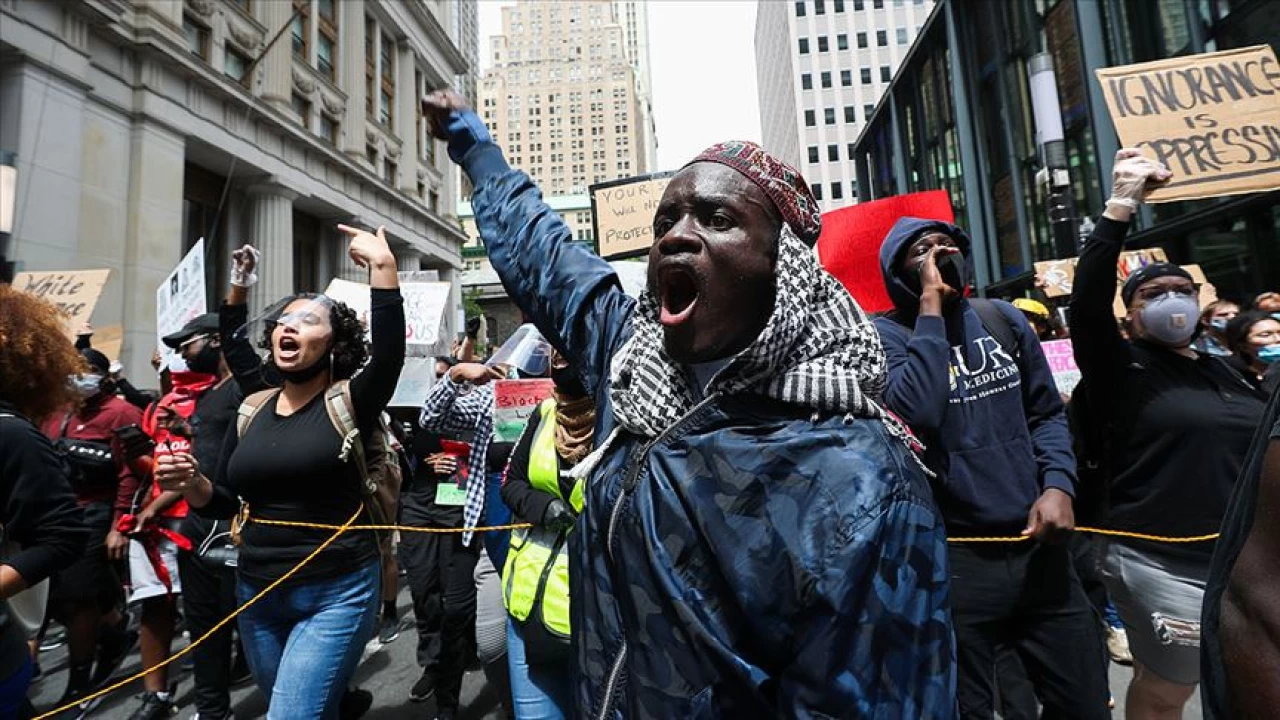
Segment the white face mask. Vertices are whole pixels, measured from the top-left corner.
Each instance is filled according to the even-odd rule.
[[[92,373],[69,377],[69,382],[77,394],[86,399],[95,396],[101,389],[101,385],[103,378],[102,374]]]

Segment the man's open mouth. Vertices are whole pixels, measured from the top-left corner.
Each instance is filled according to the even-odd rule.
[[[700,293],[698,280],[689,269],[679,266],[670,266],[659,269],[658,284],[660,303],[660,323],[667,328],[677,326],[688,320],[692,315]]]

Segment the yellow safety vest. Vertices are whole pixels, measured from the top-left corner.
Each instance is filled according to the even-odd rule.
[[[568,638],[570,631],[569,598],[569,574],[567,550],[568,532],[536,526],[512,531],[509,551],[503,571],[504,603],[510,615],[523,623],[537,610],[543,624],[553,635]],[[540,422],[532,443],[527,477],[534,488],[566,501],[577,513],[582,511],[584,481],[578,478],[568,499],[563,497],[559,484],[560,463],[555,444],[555,400],[547,399],[539,406]]]

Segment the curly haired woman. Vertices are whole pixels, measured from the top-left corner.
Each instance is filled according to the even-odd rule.
[[[330,421],[323,397],[331,386],[348,378],[353,415],[363,434],[372,431],[394,391],[405,356],[405,321],[395,259],[382,235],[338,226],[352,238],[349,253],[357,264],[371,269],[371,352],[366,350],[363,327],[350,307],[324,296],[308,295],[291,298],[271,324],[266,343],[270,351],[266,371],[283,379],[282,387],[262,400],[241,434],[229,430],[212,482],[189,454],[159,457],[156,473],[163,488],[183,493],[192,507],[211,517],[231,517],[239,510],[241,498],[251,509],[251,518],[243,528],[238,565],[240,603],[246,602],[297,565],[329,537],[329,531],[267,525],[254,520],[296,521],[343,525],[362,505],[361,473],[354,462],[344,462],[343,441]],[[253,676],[268,699],[270,718],[336,718],[346,686],[374,629],[380,602],[379,548],[374,534],[345,533],[286,582],[240,616],[239,625]]]
[[[40,421],[78,399],[67,379],[84,372],[84,361],[64,335],[63,320],[50,303],[0,284],[0,529],[0,637],[0,717],[17,717],[32,675],[33,663],[26,644],[30,630],[27,620],[39,625],[43,613],[34,595],[12,604],[18,594],[72,564],[80,554],[87,534],[64,467],[49,439],[36,426]],[[22,549],[9,555],[8,542]]]

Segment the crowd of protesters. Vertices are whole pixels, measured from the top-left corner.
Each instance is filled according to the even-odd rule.
[[[1280,701],[1275,568],[1280,555],[1280,456],[1269,453],[1280,373],[1280,299],[1200,304],[1201,289],[1187,269],[1159,261],[1116,276],[1126,233],[1147,191],[1172,174],[1134,149],[1117,153],[1111,197],[1083,245],[1069,302],[1058,309],[1040,295],[1003,301],[973,297],[971,239],[961,226],[925,218],[901,217],[881,244],[880,267],[894,310],[870,319],[810,250],[822,227],[817,203],[800,174],[751,142],[711,146],[673,177],[655,212],[648,287],[637,299],[623,292],[613,268],[580,245],[456,94],[437,92],[423,101],[432,128],[475,187],[475,217],[495,270],[529,322],[491,358],[477,352],[478,317],[455,352],[435,359],[436,384],[419,408],[388,408],[405,358],[405,316],[395,259],[383,233],[343,226],[352,260],[370,271],[368,327],[348,305],[317,293],[288,296],[251,318],[248,301],[261,258],[249,245],[235,252],[226,302],[162,340],[186,369],[159,372],[160,394],[135,389],[83,331],[73,346],[53,306],[0,285],[0,718],[33,716],[25,698],[54,625],[64,634],[69,666],[59,706],[84,717],[137,645],[145,674],[133,719],[170,718],[177,710],[176,671],[166,666],[180,625],[196,640],[246,603],[235,624],[204,638],[190,655],[198,718],[231,718],[230,689],[252,677],[275,718],[359,718],[375,699],[351,682],[368,640],[395,641],[398,577],[410,590],[420,673],[408,697],[446,719],[461,713],[463,675],[477,660],[512,718],[663,717],[1107,718],[1119,700],[1133,720],[1178,718],[1203,677],[1206,712],[1217,718],[1262,717]],[[495,427],[495,381],[542,378],[553,388],[516,439]],[[1070,338],[1081,382],[1062,393],[1041,343]],[[1134,678],[1123,699],[1110,697],[1107,665],[1132,662]],[[345,530],[363,524],[399,525],[402,532]]]

